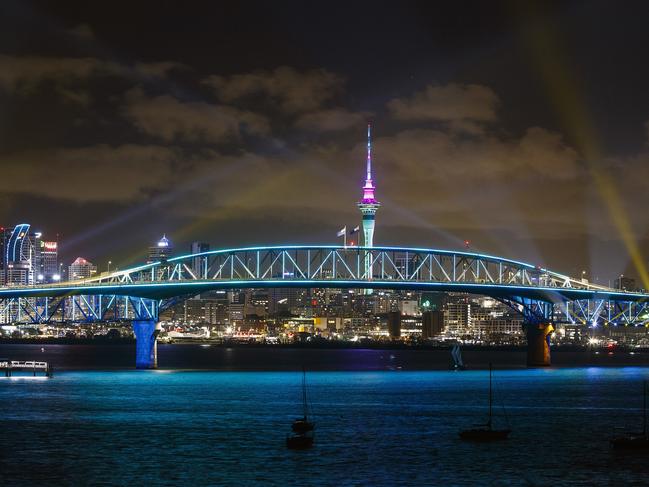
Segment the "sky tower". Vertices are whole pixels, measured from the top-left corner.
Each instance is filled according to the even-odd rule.
[[[368,123],[367,134],[367,150],[366,173],[366,179],[363,188],[363,195],[362,200],[357,204],[362,214],[362,222],[364,241],[364,247],[373,247],[373,240],[375,224],[375,215],[377,210],[380,206],[380,202],[376,201],[374,193],[375,189],[372,177],[372,157],[371,134],[371,123]],[[368,278],[372,278],[371,265],[371,256],[366,256],[365,271]]]

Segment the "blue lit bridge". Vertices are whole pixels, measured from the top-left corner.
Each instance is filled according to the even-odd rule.
[[[562,322],[591,326],[604,325],[646,325],[649,321],[648,294],[625,292],[589,283],[530,264],[483,254],[432,249],[389,247],[282,246],[228,249],[188,255],[98,276],[94,278],[51,285],[0,288],[0,320],[12,323],[91,322],[98,321],[132,321],[137,342],[136,363],[138,367],[154,367],[156,363],[155,351],[156,327],[160,312],[183,300],[209,290],[292,288],[379,289],[470,293],[493,297],[522,314],[528,341],[528,363],[532,365],[549,365],[549,337],[554,324]]]

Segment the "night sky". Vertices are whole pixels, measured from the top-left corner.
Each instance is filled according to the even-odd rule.
[[[364,177],[365,130],[368,119],[374,124],[376,198],[384,204],[377,214],[376,243],[460,249],[468,238],[473,249],[537,264],[577,276],[583,269],[602,284],[622,273],[641,275],[649,245],[646,185],[649,178],[649,69],[647,61],[649,4],[645,2],[256,2],[0,2],[0,226],[27,221],[51,239],[58,233],[66,262],[81,254],[104,269],[109,259],[121,266],[144,260],[147,248],[165,232],[183,254],[192,240],[210,241],[212,248],[270,243],[337,243],[336,230],[361,223],[357,203]]]

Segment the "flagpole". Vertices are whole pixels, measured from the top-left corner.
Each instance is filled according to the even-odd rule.
[[[347,245],[347,232],[345,228],[344,237],[344,246],[346,249]]]

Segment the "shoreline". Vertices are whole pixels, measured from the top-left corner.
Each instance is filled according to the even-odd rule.
[[[419,350],[446,351],[451,349],[456,343],[443,344],[439,343],[435,344],[373,341],[352,342],[344,341],[326,341],[283,343],[271,343],[212,340],[182,339],[170,341],[158,341],[158,346],[205,346],[228,349],[232,348],[282,350],[293,349],[300,350],[304,349],[315,350]],[[135,338],[110,339],[76,338],[48,338],[42,339],[2,338],[0,342],[0,346],[5,345],[79,345],[114,346],[135,345]],[[552,344],[550,349],[554,352],[626,352],[649,353],[649,347],[636,348],[623,345],[617,345],[612,348],[603,346],[597,347],[586,345],[562,344]],[[495,351],[526,352],[527,344],[517,345],[459,344],[463,351]]]

